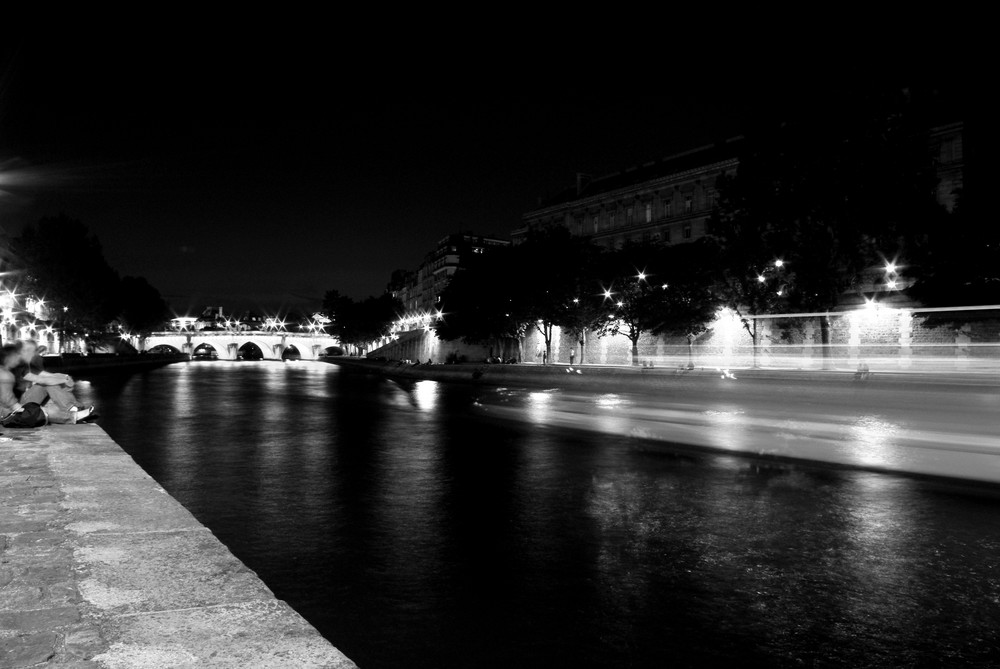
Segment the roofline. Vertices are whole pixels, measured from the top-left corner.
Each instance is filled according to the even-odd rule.
[[[650,179],[626,186],[581,198],[568,200],[561,203],[537,209],[530,210],[522,215],[522,220],[538,215],[554,212],[566,208],[574,208],[592,205],[608,199],[614,194],[623,194],[633,191],[645,190],[653,184],[660,185],[712,169],[734,166],[738,164],[738,158],[734,157],[724,160]],[[608,176],[615,176],[621,173],[616,173]]]

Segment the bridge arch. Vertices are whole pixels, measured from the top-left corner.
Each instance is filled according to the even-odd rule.
[[[216,359],[223,357],[219,350],[212,344],[207,342],[203,342],[196,345],[193,344],[192,353],[192,357],[206,357]]]
[[[270,344],[260,339],[250,339],[248,340],[237,340],[239,354],[244,354],[244,352],[252,350],[251,347],[258,349],[263,359],[279,359],[279,355],[274,352],[274,344]]]
[[[162,353],[178,354],[183,352],[178,348],[169,344],[163,343],[159,343],[148,349],[147,352],[151,354]]]

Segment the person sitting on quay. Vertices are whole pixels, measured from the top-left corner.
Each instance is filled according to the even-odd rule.
[[[69,375],[45,372],[37,352],[37,345],[32,341],[2,347],[3,364],[0,368],[0,415],[6,416],[22,411],[25,404],[34,403],[39,405],[50,423],[77,423],[93,415],[94,407],[82,408],[72,392],[74,381]]]

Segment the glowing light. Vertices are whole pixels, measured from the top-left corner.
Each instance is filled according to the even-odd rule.
[[[638,273],[637,277],[640,281],[644,281],[646,279],[646,275],[645,272],[639,272],[639,275]]]
[[[734,348],[738,341],[743,328],[740,318],[733,310],[724,307],[719,310],[711,327],[719,336],[719,340],[722,344],[721,359],[722,367],[726,368],[730,367]]]
[[[885,267],[885,271],[890,274],[895,273],[897,269],[897,267],[896,263],[892,262],[888,262]]]
[[[764,283],[766,279],[765,278],[763,275],[759,275],[758,274],[757,279],[759,283]]]
[[[577,304],[579,303],[579,299],[578,298],[574,298],[573,301],[573,303]]]
[[[668,288],[668,284],[666,283],[665,283],[660,287],[664,290],[666,290]]]
[[[624,306],[624,303],[621,301],[620,300],[617,304],[617,305],[619,308]]]
[[[605,289],[604,294],[604,299],[608,299],[612,297],[612,293],[610,289]]]
[[[777,296],[781,296],[783,295],[783,291],[784,290],[780,289],[776,292]]]
[[[779,268],[783,267],[784,263],[782,259],[776,259],[774,262],[774,266],[778,268]]]
[[[888,289],[893,290],[897,289],[897,281],[894,279],[890,279],[886,284]]]

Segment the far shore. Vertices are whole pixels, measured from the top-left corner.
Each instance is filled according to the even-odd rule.
[[[866,378],[858,378],[855,371],[842,369],[828,371],[775,368],[737,368],[725,370],[707,367],[683,368],[659,367],[549,364],[498,364],[476,363],[436,364],[384,361],[345,356],[326,358],[322,361],[349,369],[398,378],[435,380],[485,385],[580,389],[602,392],[642,392],[690,384],[717,383],[727,385],[741,380],[766,382],[805,381],[841,388],[908,386],[982,386],[993,387],[1000,391],[1000,379],[996,375],[971,372],[911,372],[891,371],[877,372]]]

